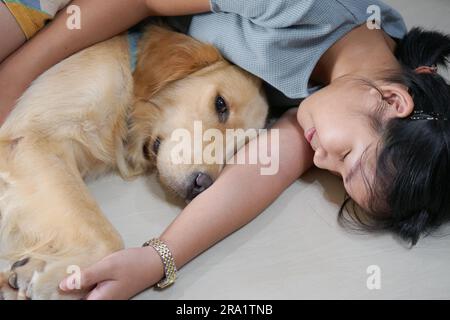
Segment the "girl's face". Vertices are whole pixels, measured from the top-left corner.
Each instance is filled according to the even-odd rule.
[[[345,189],[351,198],[364,208],[367,208],[369,194],[367,186],[373,184],[377,156],[376,151],[381,135],[374,126],[370,115],[375,114],[377,108],[380,104],[380,94],[377,90],[364,85],[348,77],[343,77],[334,81],[329,85],[310,96],[301,103],[297,117],[299,123],[305,132],[305,136],[310,143],[312,148],[315,152],[314,157],[314,163],[318,168],[325,169],[342,177]],[[390,116],[396,116],[394,111]]]

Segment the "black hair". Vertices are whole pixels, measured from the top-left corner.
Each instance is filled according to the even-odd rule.
[[[372,230],[391,230],[412,245],[416,244],[422,235],[430,233],[450,219],[450,85],[439,73],[417,73],[414,69],[424,66],[434,66],[447,67],[450,56],[450,36],[436,31],[425,31],[420,28],[414,28],[398,43],[395,54],[402,67],[401,72],[394,72],[380,79],[388,83],[396,83],[406,85],[414,102],[414,111],[426,114],[439,115],[427,117],[432,119],[417,120],[412,117],[390,119],[387,123],[383,124],[381,141],[377,147],[377,158],[374,182],[369,189],[369,200],[363,215],[358,214],[354,205],[351,219],[346,220],[343,212],[351,199],[347,198],[340,210],[339,221],[342,225],[352,221]]]

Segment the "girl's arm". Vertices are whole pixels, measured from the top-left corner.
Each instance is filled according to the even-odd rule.
[[[160,237],[171,249],[177,268],[180,268],[199,254],[252,220],[267,207],[291,184],[312,166],[313,152],[304,138],[304,134],[296,119],[297,108],[289,111],[274,125],[273,129],[279,129],[279,170],[277,174],[264,176],[260,172],[261,164],[227,165],[215,183],[190,203]],[[87,289],[97,285],[89,295],[88,299],[127,299],[158,282],[164,275],[161,259],[152,247],[127,249],[116,253],[83,271],[81,277],[81,288]],[[73,276],[61,282],[61,288],[66,291],[77,279]],[[250,146],[258,143],[258,138],[252,140],[245,148],[247,153]],[[239,152],[245,152],[243,147]]]
[[[0,41],[0,63],[8,56],[25,42],[26,38],[24,33],[4,2],[0,0],[0,30],[1,34]]]
[[[109,38],[129,28],[148,16],[155,15],[179,15],[199,13],[210,11],[209,0],[129,0],[75,0],[70,4],[79,6],[81,10],[81,29],[70,30],[65,26],[69,17],[63,9],[50,24],[0,65],[0,125],[2,124],[18,99],[34,79],[51,67],[69,56],[91,45]]]

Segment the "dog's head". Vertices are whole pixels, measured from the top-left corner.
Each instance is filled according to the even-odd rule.
[[[269,108],[262,89],[261,81],[243,70],[227,62],[213,46],[199,42],[185,35],[173,32],[160,27],[152,27],[144,37],[135,77],[135,101],[130,120],[131,127],[128,144],[129,161],[134,169],[140,173],[156,166],[161,183],[186,200],[190,200],[209,187],[218,176],[228,158],[247,141],[255,130],[247,132],[243,135],[231,130],[236,129],[246,130],[264,128]]]

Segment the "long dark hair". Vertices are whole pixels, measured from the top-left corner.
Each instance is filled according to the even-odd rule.
[[[377,150],[378,155],[374,182],[369,189],[370,194],[368,207],[363,215],[353,212],[348,220],[344,214],[344,209],[348,208],[349,198],[341,207],[339,218],[341,225],[351,221],[370,229],[392,230],[403,239],[415,245],[421,236],[434,230],[450,219],[450,87],[446,80],[438,73],[418,73],[413,70],[422,66],[432,66],[447,67],[450,56],[450,36],[434,31],[425,31],[419,28],[414,28],[399,42],[396,51],[396,56],[402,67],[402,71],[386,75],[381,80],[405,85],[413,98],[415,113],[406,118],[394,118],[381,126],[382,138]]]

